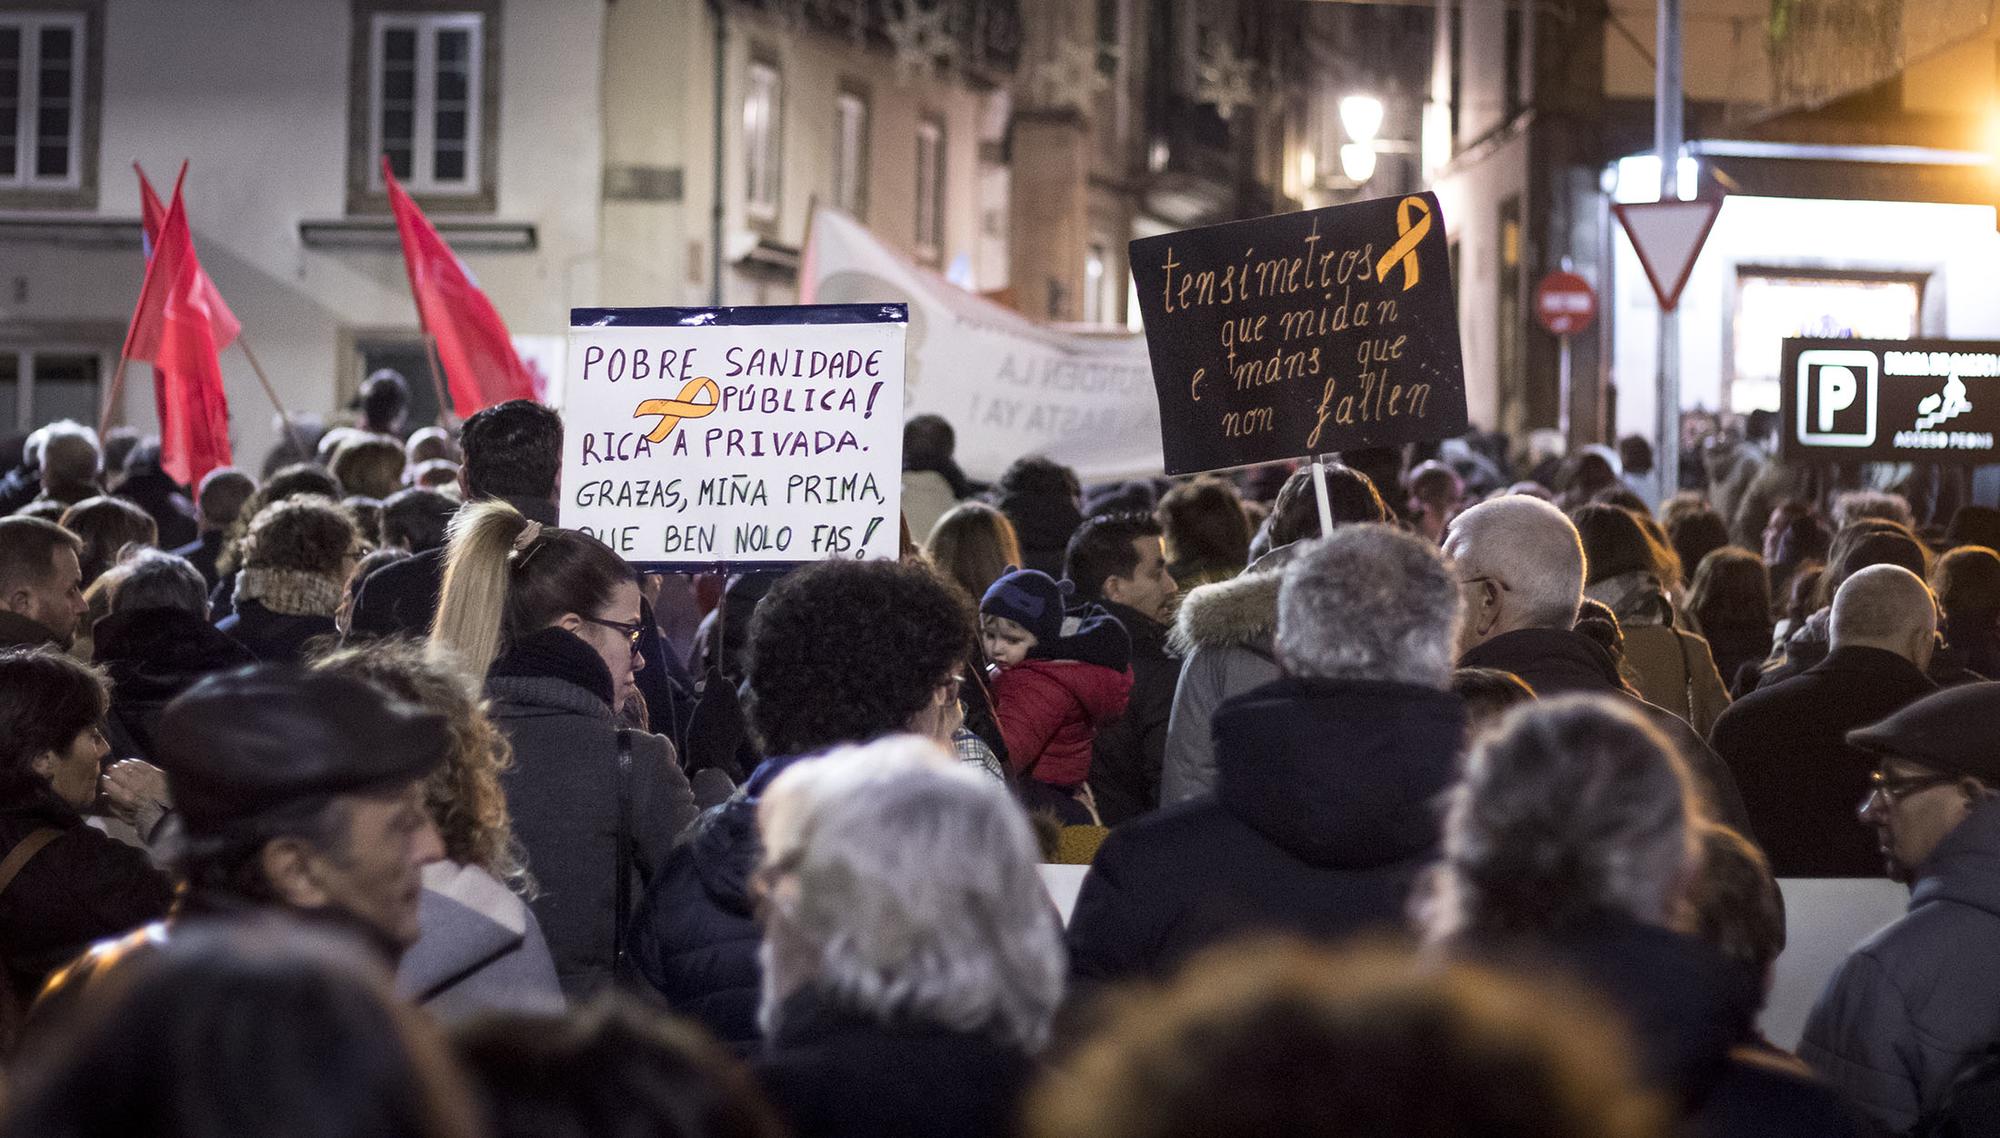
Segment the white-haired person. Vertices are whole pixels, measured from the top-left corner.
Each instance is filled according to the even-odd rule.
[[[1025,814],[1002,786],[958,763],[934,741],[898,735],[795,764],[778,777],[758,804],[764,852],[758,873],[764,923],[762,1018],[768,1044],[757,1070],[770,1097],[798,1135],[963,1138],[1012,1135],[1017,1108],[1063,992],[1064,957],[1058,920],[1039,879],[1035,841]]]
[[[1570,697],[1520,706],[1478,739],[1466,760],[1464,777],[1450,795],[1442,851],[1414,909],[1428,943],[1447,954],[1495,961],[1566,979],[1595,991],[1623,1016],[1648,1081],[1681,1106],[1694,1133],[1722,1138],[1855,1134],[1846,1108],[1831,1091],[1751,1052],[1753,1020],[1762,995],[1754,978],[1720,951],[1680,931],[1690,889],[1698,874],[1704,812],[1684,763],[1659,728],[1624,701],[1602,697]]]
[[[1443,548],[1454,564],[1465,609],[1459,643],[1460,665],[1513,672],[1543,698],[1568,694],[1612,694],[1644,710],[1670,739],[1698,780],[1706,808],[1716,820],[1749,834],[1749,820],[1731,771],[1687,721],[1672,711],[1646,703],[1624,683],[1617,660],[1601,644],[1574,628],[1589,567],[1576,525],[1553,504],[1522,494],[1509,494],[1471,507],[1451,522]]]
[[[1200,947],[1248,932],[1286,932],[1330,941],[1401,921],[1412,878],[1434,855],[1439,832],[1433,801],[1453,784],[1466,733],[1465,705],[1450,689],[1461,604],[1452,571],[1434,544],[1384,524],[1356,524],[1301,543],[1281,575],[1274,646],[1281,678],[1224,702],[1213,715],[1216,790],[1118,827],[1105,842],[1085,879],[1068,931],[1074,979],[1084,984],[1167,973]]]

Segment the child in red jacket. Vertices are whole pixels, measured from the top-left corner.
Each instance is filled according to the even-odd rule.
[[[1007,746],[1009,766],[1030,808],[1051,807],[1065,823],[1091,823],[1086,784],[1097,727],[1124,713],[1132,683],[1129,636],[1115,618],[1093,605],[1074,617],[1063,612],[1069,586],[1035,570],[1016,570],[1005,575],[987,591],[980,605],[983,642],[997,672],[992,687],[996,715]]]

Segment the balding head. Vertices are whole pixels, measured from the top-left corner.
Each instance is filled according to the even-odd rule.
[[[1524,495],[1508,495],[1471,507],[1452,521],[1443,546],[1467,592],[1461,652],[1504,633],[1529,628],[1571,628],[1581,599],[1586,567],[1581,541],[1571,520],[1550,503]]]
[[[1934,648],[1937,617],[1934,596],[1923,580],[1903,566],[1874,565],[1854,573],[1841,585],[1833,601],[1830,624],[1831,648],[1866,647],[1894,652],[1922,668],[1927,666]]]

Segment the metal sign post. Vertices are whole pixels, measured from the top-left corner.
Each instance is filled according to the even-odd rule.
[[[1660,160],[1661,201],[1678,200],[1678,161],[1683,146],[1682,25],[1680,0],[1658,0],[1656,102],[1655,114],[1656,148]],[[1672,305],[1661,306],[1658,340],[1658,441],[1656,457],[1662,500],[1678,491],[1680,456],[1680,405],[1678,319]]]

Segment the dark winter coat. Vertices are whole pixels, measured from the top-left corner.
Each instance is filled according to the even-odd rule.
[[[222,530],[211,530],[201,534],[197,539],[171,550],[176,555],[188,560],[200,573],[211,592],[218,585],[220,577],[217,562],[226,539],[226,533]]]
[[[1918,870],[1907,915],[1863,942],[1835,974],[1808,1019],[1798,1054],[1813,1068],[1883,1124],[1899,1132],[1911,1126],[1921,1112],[1936,1108],[1952,1079],[1974,1057],[2000,1039],[2000,985],[1992,965],[2000,956],[2000,799],[1988,798],[1978,805]]]
[[[1705,944],[1666,930],[1610,916],[1549,938],[1529,961],[1559,967],[1604,998],[1622,1016],[1636,1043],[1641,1075],[1680,1106],[1689,1121],[1688,1132],[1701,1138],[1839,1138],[1860,1133],[1848,1109],[1833,1090],[1753,1055],[1750,1043],[1757,999],[1757,981],[1747,971]]]
[[[156,548],[173,549],[195,540],[198,534],[194,505],[180,487],[170,476],[159,470],[132,473],[123,478],[112,493],[140,507],[155,521],[157,529]]]
[[[1207,944],[1253,930],[1274,930],[1330,939],[1401,921],[1412,879],[1433,854],[1441,832],[1436,798],[1453,784],[1466,729],[1463,704],[1449,692],[1400,683],[1286,678],[1226,702],[1214,720],[1219,776],[1215,792],[1130,823],[1110,834],[1085,878],[1068,931],[1072,974],[1088,984],[1164,972]]]
[[[1622,681],[1612,655],[1590,638],[1569,629],[1521,629],[1492,638],[1463,654],[1460,666],[1493,668],[1514,673],[1530,685],[1541,699],[1570,694],[1605,694],[1625,699],[1642,711],[1677,745],[1679,752],[1699,783],[1712,817],[1748,835],[1748,817],[1730,769],[1683,718],[1639,699]]]
[[[1090,784],[1100,812],[1107,825],[1116,825],[1157,809],[1167,739],[1175,694],[1181,671],[1181,661],[1166,650],[1166,627],[1130,607],[1106,601],[1100,603],[1127,631],[1131,644],[1132,685],[1125,713],[1099,727],[1093,748]]]
[[[439,605],[445,556],[444,548],[436,548],[380,567],[363,579],[352,610],[349,635],[358,638],[385,637],[399,635],[423,636],[428,632]]]
[[[50,795],[0,809],[0,858],[36,830],[47,826],[63,833],[34,855],[0,896],[0,954],[20,1007],[25,1007],[49,975],[99,941],[165,916],[173,899],[173,883],[152,865],[145,852],[112,839],[86,824],[77,812]]]
[[[755,920],[750,880],[762,854],[756,819],[758,799],[778,775],[802,756],[772,758],[759,765],[731,799],[705,812],[678,844],[646,894],[634,923],[633,960],[638,972],[660,991],[674,1011],[696,1018],[720,1040],[747,1055],[763,1038],[757,1015],[761,995],[760,930]]]
[[[1877,757],[1846,744],[1847,731],[1877,722],[1937,688],[1913,663],[1891,652],[1868,647],[1843,647],[1795,678],[1759,688],[1731,706],[1716,722],[1711,742],[1731,770],[1744,798],[1753,837],[1769,857],[1774,874],[1781,877],[1880,877],[1885,869],[1874,830],[1857,819],[1857,811],[1869,788]]]
[[[619,721],[611,706],[612,678],[594,649],[566,630],[551,628],[521,639],[491,668],[487,686],[493,720],[512,742],[515,762],[502,778],[515,829],[541,893],[530,903],[547,939],[565,994],[573,1000],[588,998],[612,980],[620,800]],[[634,880],[629,896],[636,900],[656,877],[676,839],[696,815],[692,791],[669,742],[661,736],[630,731],[629,809]]]
[[[1011,774],[1067,790],[1083,784],[1089,776],[1094,740],[1099,726],[1125,712],[1132,684],[1129,639],[1119,622],[1095,607],[1082,618],[1070,617],[1064,620],[1065,635],[1049,643],[1037,643],[1021,663],[1000,671],[992,685],[995,709],[1006,743]]]
[[[999,1138],[1015,1133],[1014,1121],[1022,1094],[1035,1072],[1034,1061],[1023,1051],[985,1036],[916,1023],[885,1025],[865,1017],[837,1012],[805,992],[787,1004],[780,1031],[755,1069],[768,1097],[799,1138]]]
[[[323,637],[337,639],[340,633],[332,615],[291,615],[274,612],[257,600],[238,600],[234,612],[216,622],[215,628],[238,642],[263,663],[302,663],[310,641]]]
[[[760,930],[755,918],[749,882],[761,852],[756,826],[756,800],[746,793],[705,812],[669,857],[645,895],[634,921],[632,957],[636,970],[661,994],[675,1013],[695,1019],[724,1044],[746,1054],[762,1039],[757,1017],[761,993]]]
[[[196,614],[178,609],[156,608],[111,614],[95,623],[93,639],[95,661],[106,670],[112,682],[111,701],[105,729],[117,757],[151,758],[153,751],[152,731],[166,705],[204,676],[257,662],[257,658],[246,648]]]

